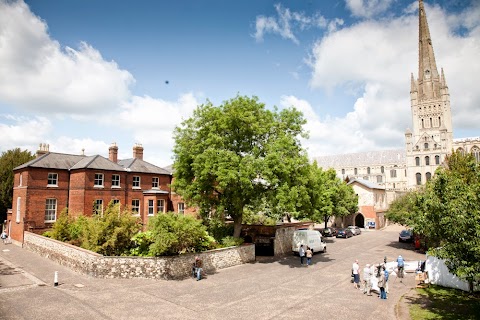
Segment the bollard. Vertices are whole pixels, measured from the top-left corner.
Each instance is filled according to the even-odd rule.
[[[54,285],[55,287],[58,286],[58,271],[55,271],[54,276]]]

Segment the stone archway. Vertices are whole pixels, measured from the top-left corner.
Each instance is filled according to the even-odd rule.
[[[360,228],[364,228],[365,226],[365,219],[363,215],[364,214],[358,213],[355,217],[355,224],[353,225],[360,227]]]

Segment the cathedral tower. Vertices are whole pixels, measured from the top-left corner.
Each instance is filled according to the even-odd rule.
[[[443,69],[439,75],[436,64],[434,52],[423,1],[419,0],[419,66],[417,80],[411,73],[411,87],[410,92],[413,129],[407,129],[405,135],[406,139],[407,181],[407,187],[412,188],[423,184],[432,177],[436,169],[443,161],[446,155],[452,151],[453,132],[449,94]]]

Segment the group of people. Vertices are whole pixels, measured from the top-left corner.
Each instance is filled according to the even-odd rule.
[[[307,268],[311,263],[311,261],[313,254],[313,252],[310,247],[307,246],[305,251],[305,248],[303,244],[301,244],[299,250],[300,262],[303,267],[305,258],[305,256],[307,260],[306,263]]]
[[[388,286],[389,273],[386,267],[386,257],[384,263],[375,265],[366,264],[363,270],[363,288],[361,288],[360,283],[360,267],[357,260],[353,263],[352,268],[353,284],[355,289],[363,290],[363,293],[371,297],[371,293],[373,282],[374,276],[377,280],[377,285],[379,289],[379,295],[380,299],[387,299],[387,295],[389,291]],[[403,257],[401,255],[397,258],[398,276],[401,282],[403,277],[404,261]]]

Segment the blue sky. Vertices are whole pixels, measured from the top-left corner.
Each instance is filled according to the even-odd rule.
[[[410,72],[417,76],[418,32],[417,1],[395,0],[261,1],[196,1],[50,0],[12,1],[0,0],[0,152],[17,147],[35,152],[39,143],[48,143],[53,152],[97,154],[107,156],[110,143],[117,142],[120,158],[130,158],[134,143],[143,143],[145,160],[163,167],[171,163],[172,131],[182,120],[190,116],[194,108],[208,99],[217,105],[237,95],[255,95],[270,108],[295,106],[303,112],[308,121],[306,128],[311,138],[303,142],[311,157],[334,154],[404,147],[404,131],[411,126],[409,95]],[[455,138],[479,136],[480,110],[480,92],[477,78],[480,71],[480,6],[479,0],[424,0],[438,67],[443,67],[451,95]]]

